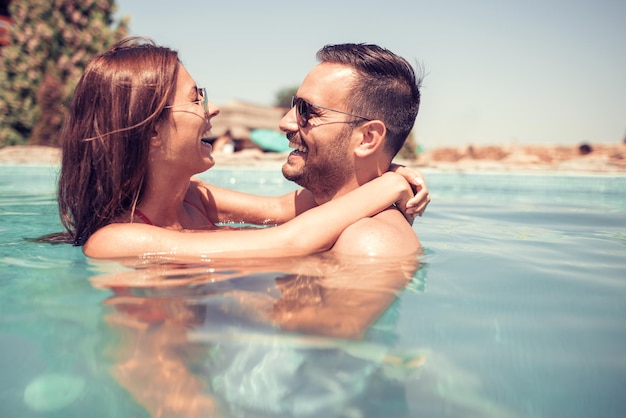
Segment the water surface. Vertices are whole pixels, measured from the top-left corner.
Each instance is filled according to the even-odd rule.
[[[165,411],[178,401],[187,414],[245,417],[303,416],[378,417],[621,417],[626,409],[623,386],[626,381],[626,178],[622,176],[491,173],[476,174],[425,172],[433,200],[424,217],[413,224],[425,251],[412,267],[410,260],[353,260],[339,264],[332,260],[309,257],[277,260],[203,261],[142,260],[129,265],[88,261],[77,247],[32,243],[23,238],[61,230],[55,203],[56,167],[0,166],[0,392],[0,416],[147,416]],[[276,171],[213,169],[201,177],[220,185],[263,194],[279,194],[294,189]]]

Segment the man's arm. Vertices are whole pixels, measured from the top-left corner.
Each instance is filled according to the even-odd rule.
[[[267,224],[282,224],[311,208],[317,206],[310,192],[304,189],[299,189],[281,196],[260,196],[231,190],[202,182],[197,180],[193,185],[197,188],[209,216],[219,222],[241,222],[260,225]]]

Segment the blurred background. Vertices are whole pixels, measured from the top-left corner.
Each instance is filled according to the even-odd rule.
[[[237,2],[192,0],[175,2],[159,0],[0,0],[0,38],[2,66],[0,72],[0,146],[24,144],[58,145],[58,131],[74,85],[88,59],[118,39],[130,35],[151,36],[157,43],[179,50],[184,64],[200,86],[206,86],[210,99],[223,109],[223,124],[215,135],[248,136],[254,128],[271,129],[282,111],[274,107],[284,103],[316,61],[315,52],[325,44],[349,42],[377,43],[408,59],[424,72],[422,107],[410,142],[411,151],[450,147],[500,146],[546,144],[578,147],[591,144],[623,144],[626,139],[626,41],[626,2],[619,0],[533,0],[525,1],[493,0],[429,2],[418,0],[411,2],[338,1],[319,0],[314,3],[241,1]],[[229,126],[227,113],[249,113],[245,120],[266,120],[259,126]]]

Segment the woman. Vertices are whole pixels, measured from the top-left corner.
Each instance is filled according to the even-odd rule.
[[[169,253],[185,256],[216,254],[292,255],[313,253],[330,248],[343,229],[357,220],[375,214],[397,201],[409,202],[407,214],[414,214],[423,209],[427,191],[424,187],[414,198],[406,180],[398,174],[388,173],[341,198],[318,207],[305,189],[279,197],[258,197],[227,190],[201,182],[193,176],[214,166],[210,144],[203,137],[211,128],[211,119],[220,112],[205,96],[205,90],[199,88],[181,63],[176,52],[144,38],[128,38],[92,59],[77,85],[64,131],[63,155],[58,194],[61,220],[67,230],[66,241],[82,246],[85,254],[96,259],[140,255],[148,253]],[[215,226],[220,222],[274,223],[283,224],[273,228],[235,231]],[[183,235],[180,231],[193,231],[197,233]],[[371,195],[379,196],[376,202],[371,202]]]

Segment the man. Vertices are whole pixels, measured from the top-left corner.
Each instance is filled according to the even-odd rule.
[[[308,73],[293,99],[292,108],[281,120],[280,127],[286,134],[291,146],[295,148],[282,168],[283,175],[311,192],[318,205],[337,198],[389,170],[393,158],[402,147],[414,124],[419,108],[421,78],[416,77],[414,70],[406,60],[387,50],[376,45],[358,44],[325,45],[316,55],[320,63]],[[397,208],[391,207],[376,215],[360,220],[343,231],[332,250],[339,254],[377,256],[398,256],[416,253],[419,249],[419,241],[411,226]],[[425,208],[424,204],[419,210],[419,216]],[[426,204],[431,199],[426,195]]]

